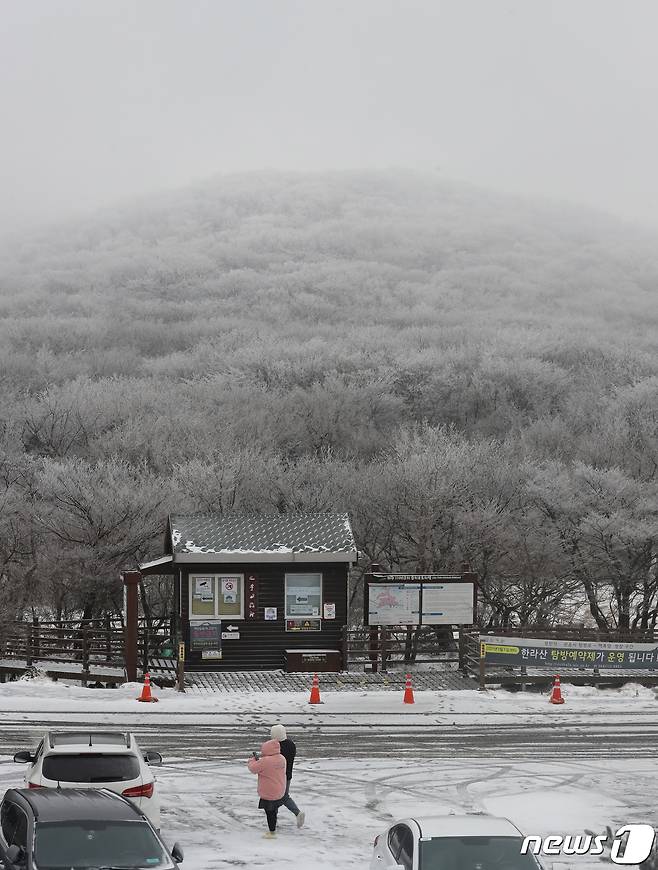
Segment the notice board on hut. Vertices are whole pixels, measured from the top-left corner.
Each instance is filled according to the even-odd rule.
[[[217,660],[222,658],[222,629],[221,622],[190,622],[190,649],[196,651],[200,651],[203,659]]]

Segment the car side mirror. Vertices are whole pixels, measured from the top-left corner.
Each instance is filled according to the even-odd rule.
[[[23,864],[25,859],[25,853],[23,848],[17,844],[13,844],[6,850],[6,860],[11,865],[16,865]]]
[[[172,847],[171,854],[174,859],[177,863],[183,862],[184,857],[184,853],[182,848],[177,841]]]
[[[152,765],[162,765],[162,756],[159,752],[151,751],[146,751],[144,754],[144,759],[147,764]]]
[[[25,750],[26,751],[21,751],[15,754],[12,760],[17,763],[30,763],[35,760],[35,756],[29,751]]]

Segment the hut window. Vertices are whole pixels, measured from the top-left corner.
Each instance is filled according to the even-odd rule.
[[[191,619],[200,618],[224,618],[239,619],[244,618],[244,575],[190,575],[189,583],[190,606],[189,611]]]
[[[215,617],[216,613],[216,586],[214,576],[205,576],[197,575],[190,577],[189,581],[190,589],[190,617]]]
[[[292,574],[286,573],[285,578],[285,617],[294,619],[307,616],[314,617],[320,617],[322,604],[322,574]]]
[[[243,575],[221,575],[216,578],[217,584],[217,615],[220,617],[243,618]]]

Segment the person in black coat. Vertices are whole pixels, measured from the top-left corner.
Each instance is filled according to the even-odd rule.
[[[296,823],[299,828],[303,826],[305,819],[305,813],[299,809],[294,800],[290,797],[289,792],[296,752],[296,745],[287,735],[285,727],[279,723],[271,727],[271,739],[280,741],[280,750],[286,761],[286,790],[281,803],[292,812],[296,817]]]

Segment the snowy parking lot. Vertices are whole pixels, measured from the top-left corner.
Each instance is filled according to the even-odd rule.
[[[307,825],[299,831],[290,812],[280,810],[279,837],[274,843],[260,839],[264,829],[263,814],[255,809],[254,784],[246,778],[243,765],[207,762],[199,765],[180,760],[169,764],[160,777],[163,788],[163,827],[170,840],[177,839],[184,844],[192,866],[204,870],[234,866],[284,868],[368,868],[374,836],[397,818],[421,814],[481,810],[509,817],[526,833],[577,833],[589,828],[601,833],[607,824],[614,826],[654,818],[658,803],[657,762],[618,763],[574,761],[497,763],[472,760],[355,759],[337,760],[301,762],[295,775],[292,793],[307,813]],[[597,862],[580,858],[577,866],[597,866]]]
[[[658,703],[652,690],[628,686],[618,691],[566,688],[567,703],[561,708],[550,707],[544,694],[418,692],[414,707],[406,707],[391,693],[325,695],[323,706],[311,708],[300,694],[192,696],[162,690],[158,705],[137,705],[135,685],[115,690],[95,690],[34,681],[0,685],[0,775],[3,787],[19,784],[23,769],[11,762],[11,755],[49,728],[76,727],[131,729],[137,733],[144,748],[162,749],[166,763],[157,771],[162,790],[163,830],[167,842],[180,841],[187,855],[183,866],[195,870],[227,868],[368,868],[374,836],[396,818],[417,814],[484,811],[509,817],[527,834],[599,832],[633,822],[658,823],[658,763],[654,750],[658,728]],[[269,725],[280,718],[299,747],[291,793],[308,816],[301,831],[286,808],[279,810],[279,837],[273,841],[264,840],[265,815],[256,808],[255,778],[245,770],[248,752],[269,736]],[[597,858],[560,859],[578,868],[603,866]]]

